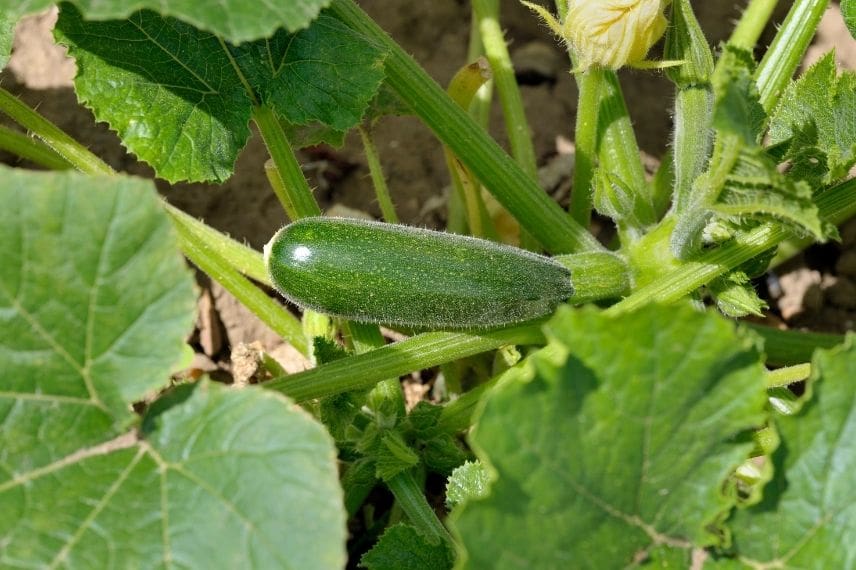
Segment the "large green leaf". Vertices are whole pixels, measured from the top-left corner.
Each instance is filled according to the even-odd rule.
[[[760,146],[747,146],[742,148],[732,170],[725,179],[724,187],[712,209],[727,219],[739,222],[773,219],[789,226],[797,233],[809,233],[815,240],[822,241],[828,236],[828,230],[819,216],[819,211],[812,199],[812,189],[805,181],[795,181],[779,172],[775,163]]]
[[[78,96],[101,119],[117,131],[127,148],[154,167],[158,175],[168,180],[222,181],[230,176],[237,156],[250,134],[248,125],[254,105],[271,105],[284,120],[293,125],[312,125],[343,133],[360,121],[384,78],[381,53],[360,36],[336,20],[323,14],[307,29],[292,34],[281,30],[268,39],[235,46],[182,22],[147,11],[136,12],[125,21],[87,22],[73,7],[66,5],[60,14],[56,35],[76,60],[79,68],[75,83]]]
[[[782,442],[773,455],[775,477],[764,487],[764,500],[751,508],[737,512],[731,524],[737,561],[721,561],[722,566],[762,568],[849,569],[856,567],[854,556],[856,541],[856,382],[856,347],[851,336],[847,345],[828,351],[820,351],[813,360],[812,396],[797,415],[779,417],[776,421]]]
[[[782,98],[771,122],[770,135],[773,144],[785,141],[794,137],[797,145],[812,141],[813,154],[820,152],[828,172],[823,181],[829,183],[847,175],[848,170],[856,163],[856,73],[847,70],[837,77],[834,53],[830,52],[803,74],[798,81],[792,83]],[[791,149],[791,154],[798,154],[802,149],[797,149]]]
[[[173,242],[172,229],[150,181],[127,178],[97,178],[80,175],[36,173],[3,168],[0,189],[0,259],[0,357],[3,387],[0,405],[25,421],[46,426],[80,422],[82,430],[97,421],[124,427],[133,417],[127,405],[162,385],[181,354],[182,341],[193,322],[194,304],[193,282]],[[64,447],[70,443],[58,436],[54,444]]]
[[[764,372],[754,339],[722,318],[683,307],[650,307],[637,313],[607,319],[593,309],[560,311],[546,328],[551,341],[566,348],[557,359],[537,355],[530,363],[530,379],[499,385],[488,397],[470,440],[482,460],[496,472],[488,498],[468,501],[454,519],[472,568],[623,568],[648,557],[687,560],[688,552],[663,553],[656,549],[688,550],[694,545],[715,544],[718,525],[736,500],[726,483],[730,474],[748,455],[752,446],[745,433],[765,422]]]
[[[344,517],[333,446],[325,430],[282,396],[257,390],[238,391],[208,383],[180,388],[152,404],[142,425],[135,428],[131,404],[168,383],[168,374],[179,358],[194,315],[193,281],[176,248],[170,224],[151,182],[120,177],[98,178],[72,174],[41,174],[3,169],[0,196],[0,344],[0,566],[89,568],[248,567],[334,568],[344,565]]]
[[[135,0],[131,2],[120,0],[75,0],[71,3],[82,11],[88,19],[103,20],[126,18],[135,11],[146,8],[157,11],[164,16],[173,16],[183,21],[237,43],[269,36],[281,27],[293,31],[306,27],[318,14],[320,10],[329,4],[331,0],[290,0],[283,2],[247,2],[240,0],[220,0],[216,2],[200,2],[196,0]],[[49,0],[0,0],[0,11],[8,12],[15,19],[25,14],[42,10],[56,3]]]
[[[130,436],[56,460],[40,469],[18,472],[0,483],[0,535],[4,544],[0,564],[3,568],[21,565],[76,568],[292,568],[325,570],[344,567],[345,522],[333,447],[325,430],[282,396],[258,389],[234,390],[209,382],[183,390],[178,403],[150,415],[138,437]],[[77,435],[72,424],[66,436],[74,441]]]

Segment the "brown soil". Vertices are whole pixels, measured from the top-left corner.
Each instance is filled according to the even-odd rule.
[[[150,177],[153,172],[124,151],[114,134],[77,103],[70,86],[75,67],[52,42],[49,30],[56,16],[48,13],[20,23],[13,56],[2,76],[2,84],[81,141],[119,170]],[[568,157],[555,161],[562,138],[573,132],[577,96],[574,83],[567,71],[566,57],[546,29],[516,0],[502,0],[503,19],[518,74],[525,84],[521,88],[540,163],[552,169],[551,191],[560,188]],[[856,307],[856,224],[845,228],[843,244],[811,249],[770,278],[772,311],[790,324],[825,330],[852,330]],[[183,184],[171,186],[158,180],[159,190],[174,204],[259,249],[286,220],[266,180],[262,166],[267,154],[258,136],[253,136],[237,163],[235,175],[225,185]],[[375,129],[376,138],[396,206],[402,219],[411,224],[442,228],[445,208],[444,189],[449,183],[442,151],[430,131],[413,118],[395,117],[382,120]],[[455,0],[416,3],[391,0],[364,0],[361,5],[443,85],[464,62],[469,28],[469,3]],[[292,370],[309,366],[292,352],[288,357],[275,336],[220,288],[205,285],[200,300],[202,314],[194,340],[200,351],[198,368],[206,371],[228,366],[229,347],[258,340]],[[317,149],[302,152],[302,162],[324,210],[342,206],[379,217],[359,140],[351,136],[342,149]],[[672,88],[660,74],[630,71],[621,77],[642,150],[659,157],[667,146],[671,127],[668,102]],[[842,66],[856,69],[856,44],[843,26],[837,6],[832,6],[822,25],[818,40],[808,58],[816,58],[835,44]],[[699,2],[695,7],[713,45],[725,39],[738,13],[735,3]],[[504,144],[501,111],[495,103],[490,130]],[[15,164],[15,157],[0,154],[0,160]]]

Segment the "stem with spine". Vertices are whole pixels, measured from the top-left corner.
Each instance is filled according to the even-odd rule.
[[[775,8],[779,0],[751,0],[743,11],[739,20],[728,41],[728,43],[742,49],[751,50],[755,47],[763,31],[770,19]]]
[[[544,342],[539,323],[535,323],[481,333],[465,333],[433,332],[423,333],[367,353],[332,362],[316,368],[264,383],[264,387],[283,393],[300,402],[350,391],[370,388],[382,379],[400,376],[416,370],[427,368],[511,344],[538,344]]]
[[[769,113],[774,109],[799,65],[814,36],[822,16],[829,4],[829,0],[796,0],[756,71],[755,77],[758,85],[760,101],[764,109]]]
[[[70,163],[45,143],[4,126],[0,125],[0,149],[12,153],[19,157],[33,162],[39,165],[52,170],[64,170],[72,167]]]
[[[782,368],[768,372],[766,380],[766,384],[768,388],[780,387],[784,387],[799,381],[806,380],[811,374],[811,363],[803,363]]]
[[[263,104],[254,107],[252,115],[267,148],[274,166],[271,176],[279,176],[278,186],[284,189],[290,199],[296,219],[320,215],[321,211],[315,199],[297,160],[292,147],[288,141],[274,110]]]
[[[0,88],[0,111],[6,114],[17,123],[32,133],[72,166],[81,172],[89,174],[111,175],[116,173],[111,167],[81,144],[44,117],[26,105],[7,90]]]
[[[714,61],[712,52],[688,0],[675,0],[672,9],[672,21],[665,41],[665,57],[670,60],[684,61],[681,66],[667,69],[666,74],[678,87],[675,106],[673,157],[675,177],[672,214],[680,216],[697,201],[691,194],[694,182],[707,166],[713,142],[713,118],[714,92],[710,81],[714,71]]]
[[[214,250],[208,248],[188,226],[175,224],[180,248],[188,258],[192,262],[201,270],[220,284],[283,339],[288,342],[304,355],[308,355],[308,346],[304,338],[300,321],[274,300],[244,277]]]

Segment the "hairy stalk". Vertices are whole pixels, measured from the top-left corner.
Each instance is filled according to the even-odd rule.
[[[538,179],[536,154],[532,140],[532,134],[526,117],[522,98],[514,72],[508,48],[499,21],[500,5],[498,0],[473,0],[473,10],[478,21],[485,52],[493,71],[494,81],[500,100],[512,155],[519,166],[537,184]],[[520,246],[530,250],[539,250],[540,246],[532,235],[524,229],[520,230]]]
[[[204,244],[206,251],[211,251],[241,273],[267,286],[272,286],[261,253],[229,237],[190,215],[164,201],[164,207],[177,229],[189,237],[192,235],[195,242],[199,244]]]
[[[520,166],[533,180],[537,180],[537,162],[530,128],[525,115],[522,98],[516,80],[507,46],[499,22],[499,0],[473,0],[472,4],[474,12],[479,22],[479,27],[487,58],[490,63],[496,88],[502,107],[512,155]]]
[[[665,57],[670,60],[685,61],[682,66],[666,69],[666,74],[678,87],[675,106],[673,157],[675,177],[673,207],[674,214],[679,216],[689,209],[694,199],[692,194],[693,183],[707,166],[713,143],[713,118],[714,92],[710,82],[714,69],[714,61],[712,52],[688,0],[675,0],[672,9],[672,22],[666,37],[665,48]]]

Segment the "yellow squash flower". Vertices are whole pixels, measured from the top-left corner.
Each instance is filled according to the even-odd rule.
[[[644,59],[651,46],[661,38],[667,27],[667,21],[663,13],[671,0],[568,0],[567,16],[561,25],[544,8],[527,2],[523,2],[541,16],[554,31],[568,43],[577,58],[577,69],[583,71],[593,66],[615,69],[628,65],[645,64]]]

